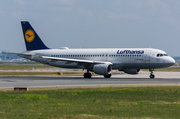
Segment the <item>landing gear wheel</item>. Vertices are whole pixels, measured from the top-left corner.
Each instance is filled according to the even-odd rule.
[[[151,72],[149,77],[152,79],[156,77],[155,76],[153,73],[154,69],[149,69],[150,73]]]
[[[111,76],[111,74],[107,74],[109,75],[104,75],[104,78],[110,78]]]
[[[155,76],[156,75],[152,74],[150,76],[151,79],[155,78]]]
[[[84,73],[84,78],[91,78],[92,74],[91,76],[91,73]]]

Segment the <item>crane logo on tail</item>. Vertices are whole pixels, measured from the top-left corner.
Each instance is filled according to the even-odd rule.
[[[35,35],[34,31],[29,29],[29,31],[28,29],[25,33],[25,38],[27,42],[32,42],[34,40],[35,36]]]

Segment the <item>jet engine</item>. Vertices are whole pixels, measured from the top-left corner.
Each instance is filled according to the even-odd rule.
[[[94,65],[93,70],[94,73],[102,75],[107,75],[111,73],[112,67],[110,64],[96,64],[98,65]]]
[[[128,74],[138,74],[140,70],[141,69],[123,69],[124,72]]]

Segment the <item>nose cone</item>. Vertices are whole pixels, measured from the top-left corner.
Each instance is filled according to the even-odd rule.
[[[171,66],[175,64],[175,60],[171,57],[168,57],[167,61],[165,62],[168,63],[169,66]]]

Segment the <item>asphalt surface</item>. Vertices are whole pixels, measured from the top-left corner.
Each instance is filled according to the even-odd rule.
[[[149,78],[149,72],[141,72],[140,74],[136,75],[119,74],[114,75],[110,78],[107,78],[107,79],[102,76],[92,76],[92,78],[90,79],[86,79],[82,77],[84,76],[33,76],[13,77],[0,77],[0,89],[18,87],[54,87],[59,86],[57,87],[76,86],[86,86],[105,85],[129,85],[148,84],[180,84],[180,73],[178,72],[158,72],[154,73],[156,76],[156,78],[152,79]]]

